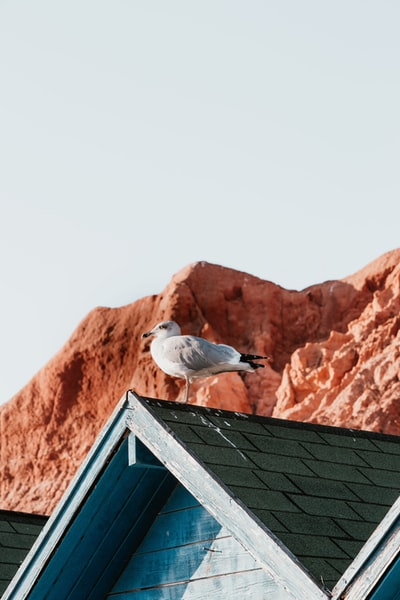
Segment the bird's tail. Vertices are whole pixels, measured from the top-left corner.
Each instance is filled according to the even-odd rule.
[[[241,354],[240,358],[240,362],[244,362],[249,364],[253,369],[262,368],[264,368],[265,365],[253,362],[255,360],[269,360],[269,356],[263,356],[251,354]]]

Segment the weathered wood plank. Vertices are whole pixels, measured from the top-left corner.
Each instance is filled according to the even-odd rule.
[[[118,582],[113,588],[113,592],[131,589],[149,588],[164,584],[169,584],[178,582],[217,576],[231,573],[262,569],[257,562],[232,536],[214,541],[204,541],[184,546],[166,549],[144,554],[135,554],[126,567]]]
[[[200,506],[180,511],[160,514],[140,546],[140,551],[144,552],[180,546],[203,540],[209,540],[221,535],[221,525],[208,513],[204,507]],[[223,535],[230,535],[226,531]]]
[[[206,579],[179,583],[174,585],[142,590],[133,590],[117,595],[111,594],[106,597],[110,600],[202,600],[206,599],[223,600],[237,598],[241,600],[287,600],[291,597],[282,592],[281,588],[274,582],[269,579],[263,570],[259,570],[236,574],[225,575]]]

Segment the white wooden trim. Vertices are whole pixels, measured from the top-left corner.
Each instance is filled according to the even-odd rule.
[[[360,552],[333,589],[332,600],[338,600],[343,597],[347,600],[364,600],[376,585],[387,570],[389,565],[400,555],[400,496],[364,545]]]
[[[214,517],[218,522],[229,530],[236,540],[241,543],[288,596],[294,600],[327,600],[328,596],[309,575],[298,560],[274,535],[238,498],[234,497],[228,488],[210,472],[204,464],[190,451],[146,404],[142,399],[133,392],[128,392],[129,405],[127,420],[127,426],[189,491]]]
[[[134,433],[130,432],[128,438],[128,465],[137,467],[148,468],[165,469],[165,466],[161,464],[142,442],[140,441]]]

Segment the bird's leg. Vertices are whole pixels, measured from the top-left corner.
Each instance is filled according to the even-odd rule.
[[[186,383],[186,389],[184,403],[187,403],[189,398],[190,381],[188,377],[185,377]]]

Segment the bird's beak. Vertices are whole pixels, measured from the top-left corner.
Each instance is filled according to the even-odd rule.
[[[154,333],[151,331],[147,331],[149,332],[146,332],[142,334],[142,338],[146,338],[152,335]]]

